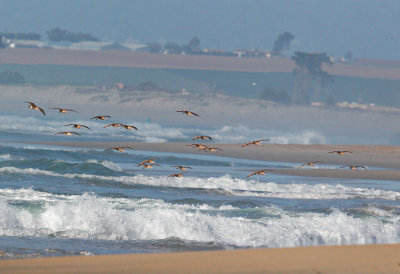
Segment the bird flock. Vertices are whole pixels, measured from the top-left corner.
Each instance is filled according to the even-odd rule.
[[[211,147],[203,143],[193,143],[187,145],[200,151],[207,152],[213,152],[222,151],[222,149],[215,147]],[[151,169],[160,165],[155,162],[158,158],[152,158],[141,161],[142,162],[136,165],[141,168],[145,169]],[[124,123],[109,123],[102,128],[112,127],[117,128],[123,128],[127,130],[138,130],[137,126],[122,124]],[[183,174],[193,167],[178,165],[174,165],[170,167],[173,167],[181,171],[182,172],[169,175],[166,177],[174,177],[179,178],[183,177]],[[264,142],[270,141],[270,139],[259,139],[241,145],[241,147],[246,147],[252,145],[257,146],[261,146],[263,141]],[[114,147],[106,148],[105,151],[113,150],[120,152],[126,152],[126,150],[135,148],[128,146],[123,146],[119,147]],[[265,175],[271,169],[262,169],[260,170],[253,170],[246,178],[256,175]],[[59,113],[65,114],[71,112],[80,113],[72,109],[56,107],[50,107],[48,108],[58,110]],[[45,111],[32,102],[24,102],[29,104],[28,108],[34,110],[39,111],[44,115],[46,115]],[[349,168],[350,170],[367,169],[365,166],[359,165],[345,165],[338,168]],[[54,134],[55,135],[64,135],[68,136],[77,135],[81,135],[77,132],[73,131],[61,131]],[[177,112],[190,116],[201,118],[198,114],[188,110],[178,110]],[[71,123],[63,126],[71,126],[72,128],[79,129],[85,128],[91,130],[88,126],[81,124]],[[204,135],[193,137],[192,141],[198,140],[213,141],[212,137]],[[340,155],[344,155],[353,152],[348,150],[335,150],[327,152]],[[91,119],[100,120],[104,121],[112,117],[108,115],[99,115],[89,118]],[[307,166],[313,167],[320,161],[311,161],[303,164],[297,167],[300,168]]]

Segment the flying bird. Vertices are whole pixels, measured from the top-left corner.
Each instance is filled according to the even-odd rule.
[[[122,125],[119,123],[109,123],[111,124],[106,124],[108,125],[104,126],[104,128],[112,126],[113,127],[119,127]]]
[[[346,165],[339,168],[341,168],[349,167],[349,169],[353,170],[357,170],[359,168],[368,169],[364,166],[358,165]]]
[[[209,136],[198,136],[192,139],[194,140],[198,139],[207,140],[211,140],[213,139]]]
[[[130,125],[120,124],[122,128],[123,127],[128,130],[129,130],[133,129],[138,130],[138,128],[134,126]]]
[[[148,168],[146,169],[154,168],[154,166],[160,166],[157,164],[152,164],[154,165],[144,163],[142,164],[143,168]]]
[[[304,166],[316,166],[314,165],[318,162],[316,161],[311,162],[305,163],[299,166],[298,168],[300,168]]]
[[[248,177],[255,175],[265,175],[265,172],[269,170],[265,169],[263,170],[256,171],[252,173],[247,176]]]
[[[350,151],[346,150],[340,151],[342,150],[334,150],[336,151],[331,151],[327,153],[335,153],[339,155],[344,155],[346,153],[353,153]]]
[[[188,169],[192,169],[192,168],[188,166],[184,166],[176,165],[177,166],[172,166],[170,167],[175,167],[180,170],[185,171]]]
[[[111,147],[113,148],[109,148],[105,149],[105,151],[109,150],[113,150],[121,152],[125,152],[125,149],[135,149],[131,147]]]
[[[71,112],[73,112],[78,113],[78,112],[72,109],[67,109],[55,107],[49,107],[49,109],[58,109],[59,111],[59,113],[66,113],[70,111]]]
[[[186,146],[191,146],[196,148],[200,150],[205,150],[209,147],[208,146],[201,144],[190,144],[192,145],[188,145]]]
[[[89,119],[93,119],[104,120],[107,118],[111,118],[112,117],[107,115],[103,116],[99,115],[100,116],[95,116]]]
[[[185,172],[180,172],[182,173],[172,174],[166,177],[174,177],[179,178],[183,177],[183,173]]]
[[[74,128],[81,129],[83,127],[88,128],[86,129],[92,130],[90,128],[85,125],[81,124],[68,124],[63,126],[72,126]]]
[[[153,164],[158,165],[153,161],[156,159],[161,159],[159,158],[151,158],[143,161],[139,164],[137,165],[140,166],[146,163],[151,164]]]
[[[199,117],[199,115],[193,112],[186,110],[180,110],[175,112],[180,112],[189,116],[194,116]]]
[[[43,109],[37,106],[32,102],[24,102],[30,104],[28,107],[28,108],[39,111],[44,115],[45,115],[45,113]]]
[[[57,135],[61,134],[69,136],[74,135],[81,135],[76,132],[65,131],[61,131],[61,132],[56,133],[53,135]]]
[[[268,141],[271,139],[260,139],[262,140],[257,140],[241,145],[241,147],[244,147],[250,145],[258,145],[258,146],[262,144],[260,143],[264,141]]]
[[[222,149],[215,147],[207,147],[207,148],[203,150],[211,152],[216,152],[217,150],[222,151]]]

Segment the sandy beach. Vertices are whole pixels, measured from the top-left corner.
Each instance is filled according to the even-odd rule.
[[[225,251],[193,252],[150,254],[79,257],[67,257],[14,260],[5,260],[0,263],[0,273],[7,273],[400,273],[400,245],[335,246],[309,247],[280,249],[260,249]]]

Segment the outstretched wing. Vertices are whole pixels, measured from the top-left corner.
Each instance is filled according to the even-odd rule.
[[[39,108],[40,112],[44,115],[45,115],[45,113],[43,109],[41,108]]]

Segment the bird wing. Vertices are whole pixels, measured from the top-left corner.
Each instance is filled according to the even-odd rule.
[[[305,163],[301,165],[297,168],[300,168],[308,164],[306,163]]]
[[[32,107],[36,107],[36,105],[32,102],[26,102],[24,103],[29,103]]]
[[[195,140],[199,138],[201,138],[201,136],[198,136],[192,139]]]
[[[84,125],[80,125],[82,126],[90,130],[92,130],[90,128]]]
[[[249,145],[253,143],[250,143],[252,142],[241,145],[241,147],[244,147]]]
[[[80,113],[72,109],[66,109],[68,111],[75,112],[76,113]]]
[[[199,117],[199,115],[193,112],[191,112],[193,115]]]
[[[44,115],[45,115],[45,113],[43,109],[41,108],[39,108],[40,112]]]

